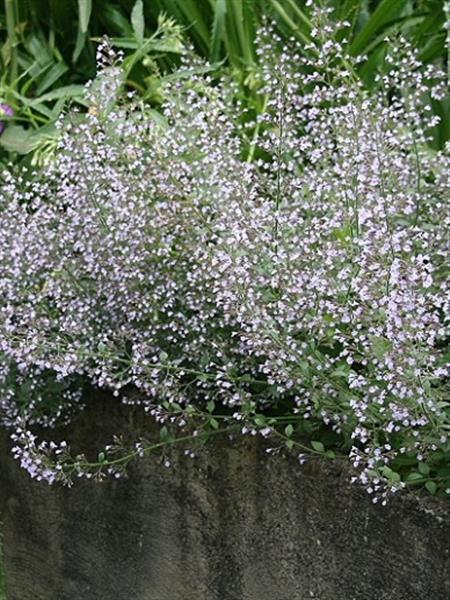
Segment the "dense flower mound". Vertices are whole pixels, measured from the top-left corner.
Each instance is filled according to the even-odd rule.
[[[444,462],[450,454],[448,393],[449,249],[450,150],[432,151],[427,143],[436,119],[431,110],[432,101],[446,93],[439,71],[422,67],[403,39],[369,95],[355,75],[357,64],[334,39],[334,30],[322,23],[311,48],[283,47],[272,31],[261,35],[260,93],[264,110],[256,116],[243,114],[229,82],[216,83],[201,65],[187,65],[167,83],[162,113],[148,110],[132,99],[120,99],[121,70],[103,57],[102,71],[88,89],[89,115],[69,114],[61,125],[61,138],[52,162],[40,171],[4,174],[0,211],[0,289],[1,415],[16,441],[15,454],[34,477],[69,481],[73,472],[90,477],[105,471],[118,474],[129,459],[147,451],[144,439],[128,449],[116,445],[106,449],[121,459],[112,466],[103,452],[96,463],[71,457],[66,443],[38,442],[33,432],[36,425],[52,428],[82,408],[82,389],[87,384],[111,390],[125,402],[142,404],[149,413],[164,423],[197,428],[194,434],[233,428],[275,440],[269,452],[299,448],[302,461],[308,453],[350,456],[357,478],[378,501],[403,487],[426,482],[430,493],[450,491],[450,473]],[[176,441],[164,425],[162,440]]]

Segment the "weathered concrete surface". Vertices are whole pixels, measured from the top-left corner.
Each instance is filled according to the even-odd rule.
[[[256,440],[234,445],[225,440],[213,442],[197,460],[174,456],[175,467],[167,469],[153,457],[137,463],[128,480],[102,483],[82,482],[67,490],[33,482],[7,456],[5,434],[0,441],[0,508],[2,512],[8,600],[449,600],[450,594],[450,507],[444,503],[407,497],[397,498],[386,508],[372,505],[369,496],[347,483],[348,474],[343,466],[313,462],[300,468],[295,459],[269,458]],[[81,436],[94,440],[103,436],[98,424],[107,422],[112,403],[100,400],[85,418]]]

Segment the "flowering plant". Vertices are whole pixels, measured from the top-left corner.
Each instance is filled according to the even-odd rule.
[[[3,422],[13,430],[14,454],[34,477],[70,482],[73,474],[97,478],[106,472],[119,476],[130,459],[154,448],[227,429],[266,437],[272,453],[297,449],[301,463],[310,455],[350,457],[356,476],[378,502],[404,487],[425,484],[430,493],[450,494],[448,372],[449,149],[433,152],[426,143],[438,119],[431,112],[431,101],[446,94],[441,72],[430,66],[423,69],[407,42],[400,40],[370,95],[355,76],[356,63],[336,39],[334,26],[321,22],[309,47],[284,46],[272,31],[261,33],[259,87],[263,109],[259,115],[243,115],[229,82],[215,82],[204,65],[190,63],[168,82],[161,114],[120,98],[121,70],[102,49],[102,71],[89,88],[90,113],[68,115],[53,161],[37,173],[5,173],[0,214],[2,237],[0,244],[0,344],[3,388],[0,400]],[[72,458],[68,444],[36,440],[34,426],[53,427],[81,408],[85,385],[107,388],[126,403],[139,404],[161,423],[161,439],[156,444],[142,439],[128,446],[116,441],[91,462],[81,455]],[[189,436],[173,433],[191,427]]]

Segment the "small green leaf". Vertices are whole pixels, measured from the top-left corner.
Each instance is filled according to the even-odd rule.
[[[287,437],[291,437],[293,433],[294,429],[292,425],[293,424],[288,424],[285,428],[285,434]]]
[[[436,493],[437,489],[437,484],[433,481],[428,481],[427,483],[426,481],[425,487],[429,493],[433,495]]]
[[[418,470],[420,474],[426,477],[427,476],[430,474],[430,468],[426,463],[420,462],[418,464]]]
[[[219,423],[216,419],[212,418],[209,421],[209,423],[213,429],[217,430],[219,427]]]
[[[215,402],[212,400],[207,403],[207,411],[212,414],[215,408]]]
[[[324,446],[321,442],[317,441],[312,441],[311,444],[312,448],[318,452],[322,453],[325,451],[325,447]]]
[[[423,476],[419,473],[415,471],[409,473],[405,480],[408,482],[413,483],[417,481],[423,481]]]
[[[167,428],[166,426],[162,426],[159,433],[160,437],[160,439],[163,443],[164,442],[168,441],[169,437],[169,433]]]
[[[294,445],[294,441],[291,439],[287,439],[289,440],[286,440],[285,444],[287,448],[291,450],[292,449]]]
[[[103,463],[105,460],[105,456],[104,452],[100,452],[98,455],[98,462]]]

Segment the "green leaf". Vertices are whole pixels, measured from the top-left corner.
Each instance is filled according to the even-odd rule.
[[[350,368],[349,366],[342,366],[335,370],[331,373],[331,376],[345,378],[343,379],[348,379]]]
[[[87,33],[92,11],[92,0],[78,0],[78,26],[77,37],[74,51],[72,57],[72,62],[76,63],[84,47]]]
[[[225,28],[225,21],[227,9],[227,5],[226,0],[216,0],[214,8],[214,16],[211,34],[210,51],[210,60],[214,62],[218,61],[220,56],[220,50]]]
[[[433,481],[428,481],[427,483],[426,481],[425,487],[429,493],[433,495],[436,493],[437,489],[437,484]]]
[[[169,431],[168,433],[168,429],[166,426],[162,426],[159,433],[160,439],[163,443],[164,442],[168,441],[170,438]]]
[[[184,21],[184,24],[189,31],[189,34],[195,39],[197,44],[207,53],[210,46],[210,32],[207,20],[207,12],[203,9],[205,8],[199,0],[172,0],[168,1],[166,5],[170,5],[171,11],[180,23]],[[234,4],[243,0],[232,0]]]
[[[270,0],[273,8],[278,14],[281,19],[297,38],[305,44],[310,42],[309,30],[305,33],[296,22],[294,22],[280,2],[277,0]],[[289,0],[287,0],[291,7],[291,9],[294,8],[295,13],[303,23],[303,28],[305,27],[305,23],[310,28],[311,24],[306,16],[294,3]]]
[[[397,482],[401,481],[401,478],[398,472],[392,470],[391,468],[387,466],[383,466],[380,470],[383,475],[388,479],[391,481]]]
[[[140,46],[144,41],[144,32],[145,28],[144,13],[143,0],[136,0],[131,13],[131,22],[133,29],[134,34]]]
[[[420,462],[418,464],[418,470],[421,475],[426,477],[427,476],[430,474],[430,468],[426,463]]]
[[[215,402],[212,400],[207,403],[207,410],[210,414],[211,413],[214,411],[215,407]]]
[[[406,481],[410,483],[414,483],[416,481],[423,481],[423,476],[419,473],[415,471],[412,472],[407,475],[406,480]]]
[[[83,33],[87,33],[88,28],[92,11],[92,0],[78,0],[78,10],[79,28]]]
[[[70,69],[65,63],[59,62],[54,65],[47,73],[44,78],[40,82],[35,92],[36,96],[39,96],[45,92],[49,88],[63,75]]]
[[[219,423],[216,419],[212,418],[209,421],[209,423],[213,429],[217,430],[219,427]]]
[[[285,428],[285,434],[287,437],[291,437],[294,431],[294,428],[292,424],[288,424]]]
[[[262,415],[256,415],[254,419],[255,424],[259,427],[265,427],[267,423],[266,418]]]
[[[24,127],[16,125],[10,125],[0,137],[0,146],[9,152],[16,152],[20,154],[26,154],[34,149],[33,136],[34,130],[26,129]]]
[[[377,7],[360,33],[356,35],[349,48],[351,55],[356,55],[364,53],[368,44],[379,31],[387,24],[397,18],[400,17],[408,1],[409,0],[382,0]]]
[[[325,447],[324,447],[323,443],[322,443],[318,441],[312,441],[311,444],[312,448],[316,451],[322,453],[325,451]]]
[[[72,85],[64,86],[56,89],[41,96],[30,100],[30,99],[23,98],[23,103],[28,106],[36,109],[38,105],[43,103],[48,102],[62,98],[69,99],[76,97],[83,96],[85,93],[85,87],[82,85],[74,84]]]
[[[111,28],[114,33],[125,36],[131,36],[133,33],[133,31],[128,20],[121,12],[118,8],[112,5],[108,2],[102,7],[103,15],[102,15],[107,22],[108,30]]]
[[[287,448],[291,450],[292,449],[294,445],[294,441],[291,439],[287,439],[289,440],[286,440],[285,444]]]
[[[250,19],[254,16],[249,14],[246,3],[242,0],[228,0],[227,29],[225,41],[228,53],[231,61],[239,64],[242,68],[242,62],[248,65],[253,64],[253,38],[251,32],[251,24]]]

